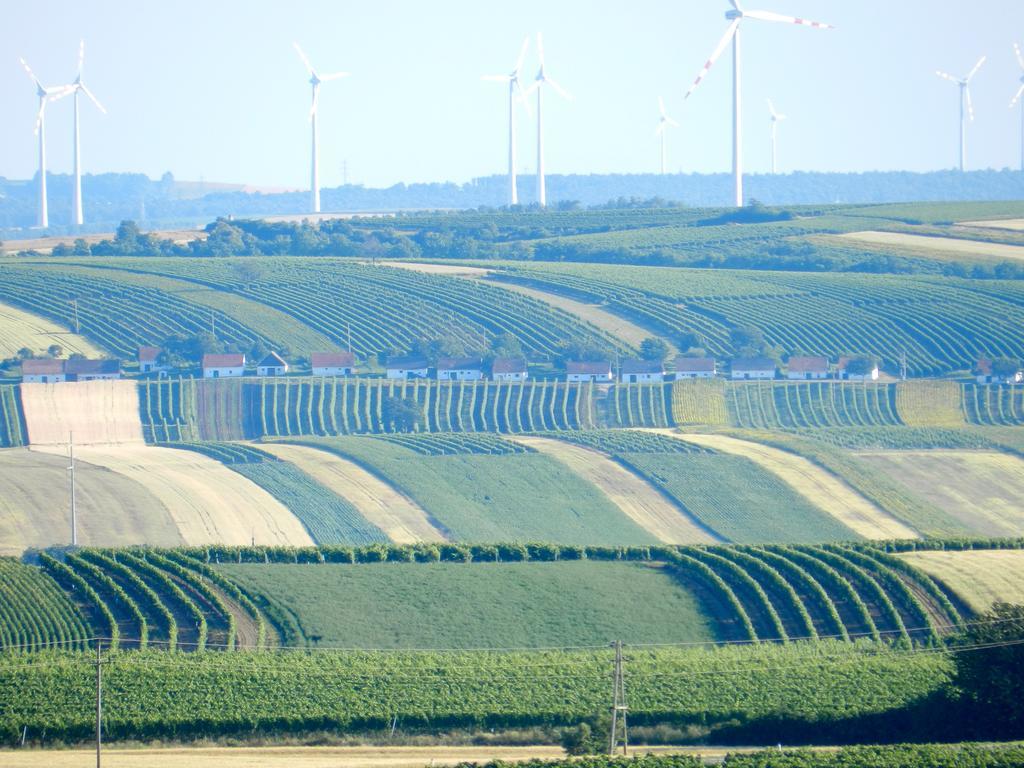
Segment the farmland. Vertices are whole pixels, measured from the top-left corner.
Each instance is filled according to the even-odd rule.
[[[1021,576],[1024,571],[1024,554],[1016,550],[978,550],[980,551],[957,552],[924,551],[905,553],[899,556],[921,570],[950,587],[975,611],[985,611],[995,602],[1024,603],[1024,581]]]
[[[59,345],[65,354],[76,353],[97,357],[101,355],[101,351],[82,336],[74,333],[68,328],[18,308],[8,305],[0,305],[0,357],[5,358],[15,356],[21,348],[27,348],[37,355],[43,354],[53,345]]]

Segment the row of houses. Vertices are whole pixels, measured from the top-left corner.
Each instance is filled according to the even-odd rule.
[[[655,383],[678,380],[715,378],[719,374],[717,361],[712,358],[679,356],[668,366],[659,361],[628,359],[621,361],[617,378],[624,383]],[[834,370],[825,357],[791,357],[786,367],[785,378],[793,380],[809,380],[834,378],[845,380],[878,380],[879,372],[877,365],[862,373],[853,373],[847,370],[851,358],[840,358]],[[772,380],[778,377],[779,367],[774,359],[764,357],[733,358],[729,366],[729,378],[736,380]],[[611,382],[615,380],[612,363],[608,361],[567,363],[567,382]]]
[[[45,358],[29,358],[21,362],[22,381],[26,383],[52,383],[120,379],[122,371],[120,361],[113,359],[104,359],[96,360],[80,358],[67,359]]]

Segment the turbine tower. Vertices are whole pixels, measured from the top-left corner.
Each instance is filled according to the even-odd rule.
[[[310,74],[309,82],[312,87],[312,101],[309,116],[312,132],[311,183],[311,213],[319,213],[321,209],[320,202],[320,191],[318,169],[318,145],[317,114],[319,90],[321,83],[349,76],[348,72],[341,72],[323,75],[318,74],[297,42],[293,45]]]
[[[537,42],[539,62],[540,66],[533,85],[530,90],[536,90],[537,94],[536,108],[537,112],[537,201],[541,207],[546,207],[546,192],[544,162],[543,138],[542,97],[543,85],[549,85],[560,95],[566,99],[572,99],[571,95],[546,73],[541,32],[537,34]]]
[[[741,126],[741,82],[740,75],[741,53],[741,40],[740,29],[742,21],[747,18],[774,22],[791,23],[819,29],[831,29],[832,25],[811,21],[801,18],[787,16],[768,11],[744,11],[737,0],[729,0],[734,9],[726,12],[725,17],[730,23],[726,31],[685,96],[686,99],[692,94],[729,43],[732,42],[733,67],[733,156],[734,202],[737,207],[743,206]]]
[[[772,176],[777,173],[777,155],[776,151],[777,137],[777,124],[781,121],[786,119],[786,115],[777,113],[772,102],[769,98],[767,101],[770,115],[771,169]]]
[[[81,40],[79,51],[77,76],[73,83],[67,87],[69,91],[74,94],[74,175],[72,221],[75,226],[83,225],[83,219],[81,185],[81,160],[80,139],[79,94],[84,93],[95,105],[101,113],[106,114],[106,110],[94,95],[83,83],[82,76],[84,57],[84,40]]]
[[[526,96],[519,76],[529,41],[528,37],[523,41],[518,59],[511,73],[507,75],[501,75],[483,76],[483,80],[507,82],[509,89],[509,124],[508,128],[509,144],[508,151],[509,175],[509,205],[513,206],[518,204],[517,180],[516,175],[516,137],[515,106],[517,97],[529,114]]]
[[[39,103],[34,131],[39,141],[39,176],[37,225],[42,228],[48,228],[45,138],[45,109],[48,102],[56,100],[71,93],[70,86],[56,86],[46,87],[42,85],[25,60],[21,57],[20,62],[31,80],[36,86]]]
[[[1021,102],[1021,171],[1024,172],[1024,102]],[[1011,109],[1015,106],[1024,94],[1024,75],[1023,73],[1020,79],[1021,84],[1014,96],[1009,105]],[[1024,57],[1019,46],[1014,42],[1014,50],[1018,63],[1021,68],[1022,72],[1024,72]]]
[[[658,101],[660,117],[655,133],[660,136],[661,161],[660,168],[661,175],[666,175],[666,133],[668,127],[679,127],[678,123],[667,115],[663,99],[659,96]]]
[[[940,77],[958,85],[960,92],[960,149],[959,170],[964,173],[966,161],[966,123],[968,118],[972,122],[974,118],[973,106],[970,94],[969,85],[970,81],[986,60],[986,56],[982,56],[971,71],[964,78],[958,78],[937,69],[936,74]]]

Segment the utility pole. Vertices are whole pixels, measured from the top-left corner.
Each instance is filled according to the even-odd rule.
[[[211,309],[210,314],[210,320],[211,336],[216,337],[215,314],[213,309]]]
[[[351,328],[351,324],[349,321],[347,324],[347,348],[350,353],[352,351]]]
[[[901,351],[900,360],[900,375],[902,380],[907,380],[907,357],[905,349]]]
[[[95,701],[96,712],[95,729],[96,761],[96,768],[101,768],[102,721],[102,640],[97,639],[96,652],[96,678]]]
[[[614,755],[619,745],[621,744],[623,757],[628,754],[628,744],[627,707],[624,681],[622,647],[622,641],[615,641],[613,645],[615,652],[613,684],[613,701],[611,711],[611,724],[609,740],[609,755]]]
[[[80,324],[79,320],[78,303],[76,298],[70,301],[73,308],[74,321],[75,329],[76,334],[80,332]]]
[[[77,518],[76,495],[76,472],[74,458],[73,432],[69,432],[69,463],[68,470],[70,474],[70,501],[71,523],[71,546],[75,547],[78,543],[77,538]]]

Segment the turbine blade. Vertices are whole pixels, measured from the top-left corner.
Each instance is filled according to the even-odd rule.
[[[42,90],[45,90],[36,76],[27,63],[23,58],[19,58],[19,60],[24,69],[30,78],[37,87]]]
[[[84,39],[80,40],[80,44],[78,56],[78,75],[80,79],[83,70],[84,58]]]
[[[1024,96],[1024,84],[1022,84],[1014,96],[1009,105],[1010,108],[1013,108],[1020,99],[1023,94]]]
[[[693,83],[685,95],[684,99],[688,98],[696,89],[707,74],[710,69],[722,53],[728,44],[733,38],[740,23],[741,19],[737,17],[728,27],[725,33]]]
[[[568,100],[572,100],[573,96],[558,83],[551,78],[546,76],[544,81],[554,89],[559,95]]]
[[[90,90],[81,83],[80,88],[103,114],[107,114],[107,111]]]
[[[294,47],[300,58],[310,74],[316,77],[316,74],[308,58],[297,42],[293,42]]]
[[[974,76],[984,63],[987,57],[986,56],[982,56],[967,76],[966,75],[965,81],[970,81],[973,76]]]
[[[772,100],[769,98],[767,102],[770,114],[773,119],[779,119],[776,111],[773,104]]]
[[[970,121],[974,121],[974,113],[972,100],[969,88],[967,85],[964,89],[965,91],[966,99],[968,111],[968,117]]]
[[[670,117],[666,115],[665,118],[665,122],[669,125],[675,127],[679,127],[679,123]]]
[[[47,89],[46,100],[50,102],[56,101],[73,93],[77,90],[77,86],[71,85],[56,88]]]
[[[529,36],[526,36],[523,41],[518,58],[517,59],[515,67],[513,71],[517,73],[520,71],[528,48],[529,40]]]
[[[541,69],[543,69],[544,63],[544,51],[542,37],[542,32],[537,32],[537,38],[538,56]]]
[[[1016,58],[1021,68],[1024,69],[1024,57],[1018,44],[1014,43],[1013,46]]]
[[[318,77],[322,82],[340,79],[351,76],[349,72],[338,72],[336,73],[319,76]]]
[[[833,25],[797,17],[788,16],[768,11],[754,10],[742,12],[744,16],[761,20],[786,23],[791,23],[819,29],[834,29]]]
[[[936,75],[942,78],[955,83],[959,84],[960,80],[947,73],[942,71],[936,70]]]
[[[666,117],[666,112],[664,102],[660,95],[658,98],[658,103],[660,115],[664,118]]]

